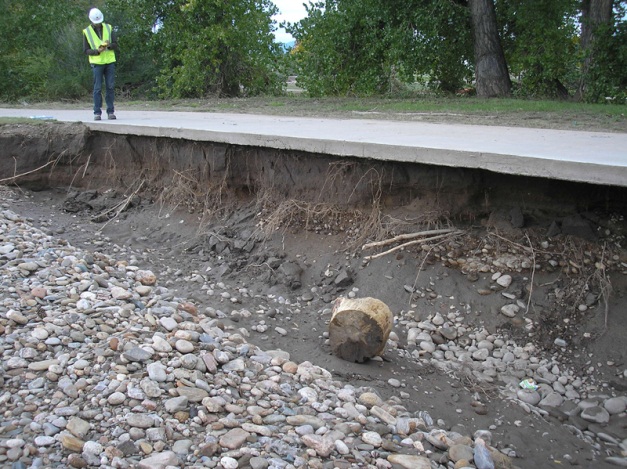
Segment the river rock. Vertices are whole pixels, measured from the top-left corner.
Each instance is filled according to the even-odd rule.
[[[604,408],[599,406],[595,406],[584,409],[579,416],[587,421],[601,424],[608,423],[610,418],[610,413]]]

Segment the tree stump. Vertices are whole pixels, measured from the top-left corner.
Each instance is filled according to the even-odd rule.
[[[332,352],[337,356],[345,360],[353,362],[362,362],[374,356],[382,354],[392,328],[393,316],[389,308],[381,301],[375,298],[365,297],[367,298],[353,299],[339,298],[335,301],[332,317],[329,326],[329,335]]]

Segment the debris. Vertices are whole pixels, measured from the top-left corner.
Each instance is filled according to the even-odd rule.
[[[384,303],[377,299],[368,297],[364,298],[350,299],[340,297],[335,301],[332,318],[329,325],[329,335],[331,347],[334,354],[345,360],[355,362],[361,362],[378,355],[382,354],[392,328],[393,320],[392,312]]]
[[[525,379],[519,383],[519,386],[523,389],[530,390],[534,390],[534,391],[538,389],[538,385],[536,383],[533,379]]]
[[[373,255],[364,257],[365,260],[372,260],[386,255],[416,244],[420,244],[432,241],[451,238],[458,236],[464,233],[463,231],[452,228],[450,229],[446,229],[423,231],[415,233],[403,234],[387,240],[365,244],[361,249],[364,250],[391,244],[409,239],[413,239],[412,241],[405,242],[386,251]],[[413,238],[425,237],[421,239],[415,239]]]

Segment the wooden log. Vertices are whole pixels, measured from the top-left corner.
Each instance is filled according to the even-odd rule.
[[[337,356],[345,360],[353,362],[363,362],[370,358],[382,354],[392,328],[393,320],[393,314],[384,302],[374,298],[367,297],[355,299],[338,298],[335,302],[332,316],[329,326],[329,335],[332,352]]]

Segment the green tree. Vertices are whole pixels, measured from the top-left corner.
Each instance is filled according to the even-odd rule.
[[[26,97],[38,99],[76,98],[84,94],[90,85],[90,73],[85,58],[82,54],[82,30],[87,17],[88,3],[84,1],[58,0],[51,2],[44,2],[33,0],[0,0],[0,35],[3,39],[0,43],[0,99],[9,101]]]
[[[436,88],[452,91],[457,90],[469,76],[468,60],[473,50],[467,46],[468,28],[461,31],[455,26],[468,23],[468,15],[464,8],[450,2],[431,3],[427,0],[413,0],[409,1],[391,0],[384,2],[373,0],[325,0],[307,4],[308,17],[287,28],[299,43],[293,54],[298,66],[299,84],[305,87],[311,95],[365,95],[389,92],[396,81],[407,83],[423,81]]]
[[[164,12],[162,0],[108,0],[106,4],[105,19],[113,25],[115,29],[119,47],[116,57],[116,85],[121,95],[128,97],[156,97],[154,90],[157,76],[164,65],[161,59],[161,47],[157,40],[155,29],[162,20]]]
[[[528,97],[566,98],[573,92],[576,85],[579,62],[578,53],[577,28],[578,0],[555,0],[548,2],[541,0],[512,0],[499,3],[497,12],[502,26],[502,37],[508,65],[511,73],[518,83],[517,94]]]
[[[468,0],[472,25],[475,62],[476,88],[477,96],[485,97],[508,96],[511,91],[511,83],[507,64],[503,50],[497,22],[494,0]]]
[[[576,98],[591,102],[604,102],[607,98],[612,102],[625,103],[627,99],[627,20],[627,0],[581,0],[581,52],[583,57],[579,85]]]
[[[541,98],[566,98],[574,96],[578,88],[586,100],[599,101],[602,95],[620,97],[624,95],[627,60],[627,43],[625,36],[626,0],[509,0],[505,2],[490,0],[390,0],[383,2],[372,0],[319,0],[308,4],[308,17],[287,28],[299,42],[293,53],[298,68],[299,82],[312,95],[370,94],[386,92],[394,88],[394,82],[408,83],[423,82],[436,89],[452,93],[472,81],[479,96],[507,96],[514,89],[518,96]]]
[[[228,96],[251,95],[263,93],[281,93],[285,79],[279,72],[281,49],[274,41],[272,15],[276,13],[276,7],[268,0],[215,0],[153,1],[148,12],[153,25],[147,59],[158,60],[157,90],[161,97],[200,97],[208,95]]]

